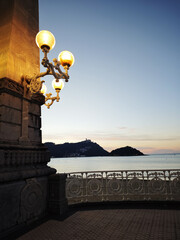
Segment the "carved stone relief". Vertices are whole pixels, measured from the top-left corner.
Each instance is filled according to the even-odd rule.
[[[24,91],[24,90],[23,86],[18,83],[7,78],[2,78],[4,79],[0,79],[0,89],[3,89],[1,88],[8,90],[10,90],[17,93],[21,95],[23,95]]]
[[[21,192],[20,215],[20,222],[25,221],[29,219],[33,218],[39,215],[43,212],[44,208],[44,196],[42,188],[40,184],[35,178],[30,179],[26,180],[26,184],[24,188],[23,188]]]

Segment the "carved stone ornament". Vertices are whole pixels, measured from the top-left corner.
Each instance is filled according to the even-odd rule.
[[[40,164],[47,163],[49,160],[48,154],[46,151],[42,150],[42,151],[19,149],[15,150],[1,150],[2,153],[1,158],[3,165],[8,167],[17,166],[21,166],[29,164]]]
[[[24,188],[22,190],[21,194],[20,217],[20,221],[25,221],[29,219],[33,218],[39,215],[43,212],[44,206],[44,201],[42,188],[41,186],[35,178],[30,179],[26,180],[26,184]]]
[[[28,85],[28,87],[29,89],[32,94],[36,93],[40,91],[42,87],[42,83],[43,83],[40,79],[36,79],[34,76],[34,79],[33,77]]]
[[[0,79],[0,90],[1,92],[5,92],[9,90],[17,93],[21,95],[23,95],[24,91],[24,89],[22,85],[18,83],[7,78],[4,78]]]

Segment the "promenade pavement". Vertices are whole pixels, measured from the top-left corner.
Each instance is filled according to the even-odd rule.
[[[155,208],[149,209],[133,208],[129,209],[115,208],[111,209],[107,208],[99,209],[82,209],[83,210],[72,211],[70,215],[62,220],[54,219],[50,219],[18,238],[18,240],[110,240],[108,239],[115,240],[180,240],[180,210],[174,209],[159,209]]]

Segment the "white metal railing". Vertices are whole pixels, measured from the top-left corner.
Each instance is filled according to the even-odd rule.
[[[75,172],[67,174],[66,186],[66,196],[68,200],[68,204],[71,204],[87,202],[121,201],[127,200],[138,201],[148,200],[161,201],[165,201],[169,200],[180,201],[180,169],[165,169],[163,170],[133,170],[111,171],[103,171],[81,172]]]

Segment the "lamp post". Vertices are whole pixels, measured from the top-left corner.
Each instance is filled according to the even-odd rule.
[[[60,99],[59,94],[61,90],[62,90],[64,86],[64,82],[60,79],[64,79],[67,83],[69,79],[68,71],[70,67],[74,64],[74,57],[72,53],[68,51],[63,51],[59,54],[58,59],[54,58],[52,63],[50,63],[48,58],[47,56],[50,50],[52,50],[55,45],[55,39],[54,35],[50,32],[45,30],[41,30],[36,36],[36,42],[37,46],[41,49],[44,54],[44,56],[41,63],[46,69],[46,71],[35,75],[30,77],[28,76],[23,76],[23,80],[26,82],[28,91],[32,94],[39,92],[43,94],[45,94],[47,88],[44,84],[45,80],[40,80],[40,78],[45,76],[48,75],[53,75],[55,79],[53,80],[52,85],[55,90],[57,95],[54,97],[52,97],[52,93],[47,93],[45,96],[45,104],[49,109],[56,99],[58,103]],[[64,73],[61,69],[60,66],[64,67]]]

